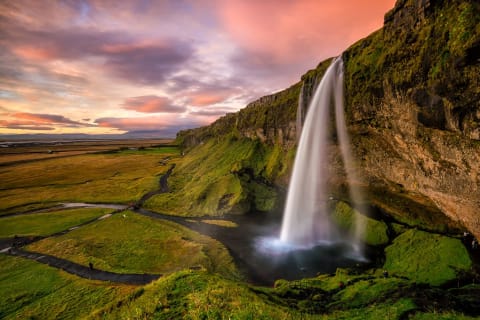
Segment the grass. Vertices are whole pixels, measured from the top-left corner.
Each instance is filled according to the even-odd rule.
[[[0,214],[27,210],[34,208],[48,207],[60,202],[105,202],[126,203],[137,200],[145,193],[158,188],[159,175],[167,171],[169,167],[158,162],[165,157],[154,154],[137,155],[105,154],[96,154],[94,155],[84,155],[58,159],[52,159],[9,166],[0,168],[0,180],[2,184],[0,191]]]
[[[267,183],[277,176],[285,174],[287,166],[284,152],[280,153],[276,147],[264,145],[257,140],[236,137],[232,135],[227,137],[221,137],[217,140],[211,139],[206,143],[195,148],[184,157],[177,161],[177,165],[169,179],[170,193],[162,194],[153,197],[146,202],[145,206],[150,209],[170,214],[185,215],[221,215],[228,212],[235,213],[242,213],[252,210],[269,211],[276,205],[276,191]]]
[[[45,265],[15,257],[0,255],[0,318],[5,319],[63,319],[82,318],[99,308],[134,291],[136,287],[123,285],[113,285],[105,282],[93,281],[81,279]]]
[[[473,320],[478,319],[478,317],[465,315],[460,312],[456,312],[452,311],[454,312],[439,312],[421,313],[417,313],[409,318],[409,319],[414,320]]]
[[[467,251],[460,240],[439,235],[431,234],[426,232],[410,229],[397,237],[389,247],[385,249],[386,259],[384,266],[390,273],[404,276],[421,283],[427,283],[433,285],[440,285],[448,281],[456,278],[456,272],[469,270],[472,264]]]
[[[170,273],[191,267],[201,266],[208,270],[235,277],[236,273],[232,260],[227,250],[217,241],[197,233],[172,222],[141,216],[131,212],[126,212],[72,231],[67,234],[57,237],[44,239],[28,246],[29,250],[45,253],[86,265],[91,261],[97,269],[122,273],[152,273],[161,274]]]
[[[111,209],[103,209],[90,208],[86,209],[74,209],[51,212],[24,215],[1,218],[0,229],[0,238],[9,238],[16,235],[21,236],[45,236],[59,232],[101,216],[102,216],[112,211]]]
[[[177,156],[181,153],[180,152],[179,148],[175,146],[159,146],[161,147],[135,148],[124,148],[116,152],[117,153],[123,155],[133,155],[131,154],[138,155],[166,155]]]
[[[216,219],[203,219],[205,220],[200,220],[204,223],[211,224],[224,227],[231,228],[235,228],[239,226],[234,222],[228,220]]]
[[[222,319],[293,319],[299,313],[284,307],[275,305],[251,291],[247,285],[225,279],[217,275],[200,272],[182,271],[161,279],[145,287],[136,299],[124,300],[120,307],[113,305],[97,312],[92,318],[97,319]]]

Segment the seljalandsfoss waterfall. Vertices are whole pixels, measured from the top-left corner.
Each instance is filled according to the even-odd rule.
[[[298,147],[287,197],[280,237],[281,242],[294,247],[309,248],[317,245],[344,242],[350,243],[357,254],[361,256],[362,250],[360,238],[364,228],[361,221],[356,221],[354,235],[343,236],[331,222],[328,205],[330,198],[327,182],[329,177],[328,160],[328,147],[330,143],[328,134],[329,118],[333,106],[335,113],[337,138],[343,161],[348,181],[356,181],[356,176],[353,168],[349,139],[344,119],[343,64],[342,58],[338,56],[330,65],[317,88],[311,100],[303,126]],[[355,188],[350,186],[350,199],[353,207],[358,207],[361,202],[360,192]]]

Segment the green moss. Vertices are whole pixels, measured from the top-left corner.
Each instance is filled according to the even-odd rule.
[[[337,293],[334,298],[335,302],[330,307],[337,307],[343,309],[358,308],[367,306],[376,303],[390,300],[401,291],[407,292],[410,285],[408,281],[396,278],[374,278],[372,279],[367,279],[354,282],[352,285],[348,285],[342,290]]]
[[[400,299],[396,301],[388,301],[383,303],[375,304],[371,305],[367,307],[342,311],[333,312],[326,315],[322,318],[326,320],[328,319],[363,320],[390,319],[402,319],[402,315],[411,310],[413,310],[417,307],[411,299],[406,298],[404,299]]]
[[[472,264],[467,251],[460,240],[416,230],[410,229],[399,236],[392,242],[394,243],[385,249],[386,259],[384,267],[393,274],[404,276],[421,283],[428,283],[432,285],[439,285],[445,282],[456,278],[456,272],[462,270],[464,271],[469,269]]]
[[[392,223],[391,226],[392,229],[395,235],[399,235],[404,232],[408,230],[409,229],[405,226],[401,224],[396,223]]]
[[[387,234],[388,228],[386,224],[382,221],[375,220],[371,218],[364,216],[344,202],[340,201],[336,204],[334,212],[332,215],[333,222],[337,224],[342,229],[354,234],[357,222],[365,226],[365,231],[363,237],[364,242],[370,245],[380,245],[388,243],[389,239]]]
[[[438,312],[422,313],[418,312],[408,318],[414,320],[474,320],[479,318],[475,316],[467,316],[460,312],[451,311],[449,312]]]

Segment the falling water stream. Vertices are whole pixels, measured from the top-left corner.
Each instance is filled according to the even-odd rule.
[[[335,59],[327,70],[316,90],[309,106],[303,127],[298,147],[287,197],[280,237],[280,242],[289,246],[305,248],[313,247],[320,244],[328,244],[348,241],[359,255],[361,252],[360,240],[364,227],[357,220],[355,233],[349,239],[345,239],[331,221],[327,204],[329,200],[329,195],[327,182],[329,178],[329,170],[327,149],[330,143],[328,140],[329,120],[331,105],[335,108],[336,127],[338,140],[348,181],[351,182],[357,179],[354,171],[350,149],[350,144],[344,118],[343,87],[343,61],[340,57]],[[355,208],[361,202],[361,196],[359,191],[350,185],[350,198]]]

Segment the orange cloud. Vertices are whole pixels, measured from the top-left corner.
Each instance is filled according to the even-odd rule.
[[[40,48],[36,47],[24,46],[23,45],[15,48],[13,50],[17,55],[21,57],[26,59],[41,60],[47,60],[52,59],[55,57],[55,53],[52,51],[46,48]]]
[[[228,95],[214,94],[209,94],[199,93],[201,94],[192,95],[190,98],[190,102],[192,105],[199,106],[205,106],[210,105],[221,102],[228,98]]]
[[[129,98],[123,103],[124,109],[147,113],[181,113],[187,110],[183,107],[174,105],[170,99],[166,97],[161,97],[154,95],[150,95],[148,96],[142,96]]]

